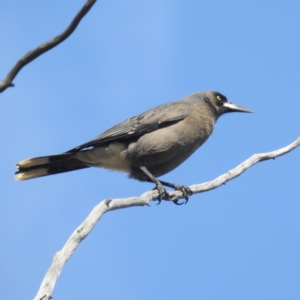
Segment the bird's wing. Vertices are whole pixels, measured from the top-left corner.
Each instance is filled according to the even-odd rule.
[[[91,141],[83,144],[75,148],[66,152],[72,152],[80,150],[85,148],[97,146],[104,144],[111,141],[120,141],[143,135],[161,128],[169,126],[185,119],[191,111],[191,108],[192,107],[183,102],[179,101],[177,102],[173,102],[162,105],[149,110],[141,114],[128,119],[119,124],[118,124],[101,134]]]

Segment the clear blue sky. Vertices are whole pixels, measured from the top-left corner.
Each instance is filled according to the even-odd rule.
[[[193,92],[214,89],[226,95],[231,101],[253,109],[255,114],[229,114],[221,118],[208,142],[182,165],[162,178],[167,181],[189,185],[214,179],[254,154],[278,149],[292,142],[299,136],[300,2],[295,0],[267,1],[188,1],[184,0],[120,1],[98,1],[70,38],[23,69],[14,81],[16,85],[0,95],[1,160],[0,219],[1,224],[0,271],[1,299],[30,299],[34,297],[56,251],[60,250],[69,236],[97,203],[104,199],[137,196],[150,189],[153,185],[128,179],[125,175],[100,169],[90,169],[22,182],[13,181],[14,164],[26,158],[63,152],[91,139],[118,122],[162,103],[179,99]],[[237,179],[211,192],[194,195],[187,205],[179,207],[165,201],[158,207],[154,201],[151,207],[133,208],[107,213],[64,267],[53,294],[56,299],[121,299],[125,300],[180,299],[230,300],[249,299],[300,299],[300,215],[299,168],[300,148],[288,155],[256,165]],[[17,60],[28,51],[62,31],[85,1],[13,1],[2,1],[0,13],[0,76],[1,81]]]

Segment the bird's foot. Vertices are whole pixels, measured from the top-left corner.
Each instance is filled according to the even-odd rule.
[[[163,186],[163,185],[159,183],[160,184],[156,184],[156,187],[153,189],[156,189],[158,191],[159,195],[158,199],[156,200],[158,200],[158,204],[156,205],[159,205],[161,203],[162,199],[167,199],[165,200],[169,199],[169,195],[167,191]]]
[[[174,204],[178,205],[187,204],[189,199],[189,195],[190,197],[193,193],[189,187],[175,184],[174,187],[174,189],[182,192],[183,194],[183,196],[185,199],[186,200],[180,203],[178,199],[173,201],[174,203]]]

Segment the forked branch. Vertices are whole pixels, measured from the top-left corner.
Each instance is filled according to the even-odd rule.
[[[53,261],[44,278],[41,284],[39,291],[34,299],[37,300],[43,299],[44,300],[51,299],[51,295],[55,285],[64,265],[71,256],[81,242],[91,231],[100,219],[104,213],[113,210],[137,206],[150,206],[149,203],[152,200],[156,200],[159,195],[157,191],[150,191],[143,194],[139,197],[135,197],[111,200],[111,199],[104,200],[95,207],[83,222],[71,235],[62,249],[54,255]],[[216,188],[240,175],[252,166],[261,161],[272,159],[288,153],[300,145],[300,136],[298,139],[289,145],[281,149],[266,153],[256,154],[251,157],[233,169],[226,173],[209,182],[190,186],[190,188],[194,194],[208,191]],[[169,193],[173,200],[183,198],[183,194],[180,190],[175,192],[169,192]]]

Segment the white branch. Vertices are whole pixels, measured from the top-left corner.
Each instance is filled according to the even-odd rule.
[[[42,299],[47,300],[52,298],[51,294],[64,265],[71,256],[80,243],[91,231],[100,219],[104,213],[113,210],[135,206],[142,206],[149,205],[149,201],[158,199],[158,192],[154,190],[145,193],[138,197],[125,198],[112,200],[108,199],[102,201],[95,207],[83,222],[72,234],[62,249],[54,255],[53,261],[44,278],[41,284],[39,291],[34,299],[38,300]],[[214,189],[227,182],[235,178],[252,166],[260,161],[272,159],[285,154],[293,150],[300,145],[300,136],[296,141],[285,147],[278,150],[266,153],[256,154],[251,157],[233,169],[211,181],[190,186],[191,191],[195,194],[207,191]],[[184,197],[181,191],[176,191],[174,192],[168,192],[173,201]]]

